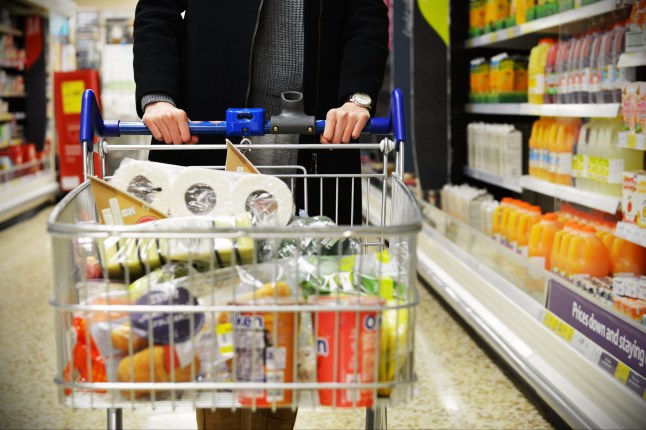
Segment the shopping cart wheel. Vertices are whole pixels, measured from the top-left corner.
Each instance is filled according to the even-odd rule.
[[[107,430],[123,430],[122,415],[122,409],[114,408],[107,408]]]
[[[385,406],[376,406],[373,408],[366,408],[366,430],[386,430],[387,426],[387,412]]]

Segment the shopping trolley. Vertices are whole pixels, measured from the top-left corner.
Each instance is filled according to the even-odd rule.
[[[80,137],[84,153],[86,180],[57,204],[48,221],[54,261],[54,292],[51,303],[55,309],[58,366],[55,378],[61,402],[72,408],[107,408],[109,428],[121,428],[122,408],[192,409],[199,408],[366,408],[366,428],[386,428],[386,408],[411,400],[415,389],[414,350],[416,307],[419,301],[416,286],[416,237],[422,222],[416,199],[402,180],[405,133],[401,91],[393,91],[388,117],[371,119],[364,132],[389,136],[376,143],[329,145],[330,150],[360,149],[382,153],[383,168],[350,175],[313,174],[298,166],[280,177],[293,194],[306,193],[308,180],[321,185],[332,180],[337,208],[352,192],[339,185],[341,177],[361,184],[363,222],[359,225],[336,225],[331,219],[303,213],[287,225],[251,222],[248,214],[233,214],[222,223],[203,218],[156,229],[155,222],[127,225],[102,223],[89,176],[94,173],[93,153],[101,155],[101,176],[110,181],[105,159],[112,150],[223,150],[224,145],[110,145],[108,137],[151,133],[142,123],[104,120],[91,89],[83,94]],[[193,134],[218,134],[243,138],[237,149],[321,149],[320,144],[253,145],[254,136],[269,133],[314,134],[323,132],[325,123],[302,114],[302,95],[284,92],[282,114],[265,121],[263,109],[228,109],[225,122],[189,123]],[[395,156],[394,174],[388,174],[388,160]]]

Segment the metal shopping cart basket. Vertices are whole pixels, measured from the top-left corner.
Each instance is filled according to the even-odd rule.
[[[109,428],[121,428],[122,408],[292,408],[301,407],[366,408],[366,428],[385,428],[385,408],[412,399],[415,380],[414,364],[415,312],[418,301],[416,286],[416,236],[422,225],[416,200],[402,180],[405,133],[401,91],[393,91],[388,117],[372,119],[364,131],[389,136],[380,142],[329,146],[331,151],[343,151],[349,148],[382,151],[383,169],[354,175],[314,175],[297,166],[280,181],[292,194],[303,193],[307,210],[307,188],[297,182],[320,184],[331,181],[336,205],[353,205],[352,190],[339,185],[341,177],[360,184],[363,219],[360,225],[336,225],[331,219],[310,214],[292,217],[289,224],[265,222],[245,207],[241,213],[212,217],[173,217],[129,226],[101,216],[91,182],[94,152],[100,154],[104,180],[114,179],[105,170],[105,157],[111,150],[189,150],[193,148],[222,150],[225,145],[108,145],[106,137],[151,133],[142,123],[103,120],[92,90],[84,92],[80,132],[85,159],[86,181],[66,196],[53,210],[48,222],[54,261],[54,293],[51,303],[55,309],[58,369],[55,378],[62,404],[75,408],[107,408]],[[297,93],[284,93],[283,114],[266,121],[262,109],[229,109],[226,122],[190,123],[191,132],[240,136],[253,142],[253,136],[278,131],[299,134],[321,133],[325,124],[297,112],[303,96]],[[270,149],[320,149],[320,145],[241,145],[237,148]],[[129,208],[118,208],[113,218],[126,217]],[[388,161],[394,154],[395,172],[388,174]],[[264,173],[255,177],[278,177]]]

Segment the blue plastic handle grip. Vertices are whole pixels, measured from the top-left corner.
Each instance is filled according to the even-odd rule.
[[[108,137],[117,137],[125,135],[151,135],[150,130],[141,122],[124,122],[112,120],[104,120],[97,102],[95,94],[90,88],[83,93],[80,123],[80,141],[87,146],[88,151],[92,151],[95,136]],[[392,94],[388,117],[382,117],[372,118],[364,129],[364,133],[379,134],[393,134],[397,149],[400,142],[406,141],[405,121],[403,101],[403,96],[400,89],[395,89]],[[236,128],[228,125],[226,121],[218,122],[202,121],[204,122],[189,122],[189,129],[192,134],[207,134],[232,135],[231,130]],[[325,126],[325,120],[317,120],[315,124],[316,133],[322,133]],[[265,121],[264,128],[265,135],[271,133],[270,121]],[[256,130],[253,134],[262,134]],[[241,135],[236,131],[236,135]]]

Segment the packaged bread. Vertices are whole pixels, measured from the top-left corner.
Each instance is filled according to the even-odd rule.
[[[168,344],[162,346],[155,346],[147,348],[131,356],[127,356],[120,361],[117,372],[117,378],[119,382],[154,382],[158,383],[173,382],[189,382],[193,380],[193,376],[198,374],[200,367],[200,360],[196,353],[192,355],[192,359],[182,361],[175,351],[173,360],[171,356],[172,350]],[[128,399],[135,399],[150,394],[150,390],[123,390],[122,395]],[[174,363],[174,379],[172,376],[171,367]]]

